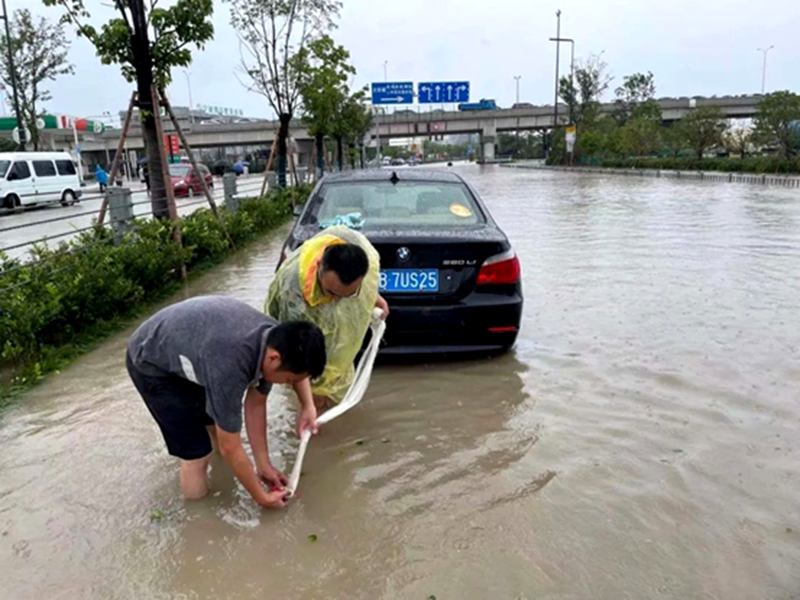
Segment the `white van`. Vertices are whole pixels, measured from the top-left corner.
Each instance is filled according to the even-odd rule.
[[[75,164],[70,154],[66,152],[22,152],[18,153],[0,153],[0,207],[10,209],[26,205],[43,204],[59,202],[64,206],[72,204],[82,195],[81,185]]]

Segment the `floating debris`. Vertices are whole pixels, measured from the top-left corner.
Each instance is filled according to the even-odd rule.
[[[308,537],[308,541],[311,542],[316,542],[318,538],[319,537],[315,534],[310,534]]]

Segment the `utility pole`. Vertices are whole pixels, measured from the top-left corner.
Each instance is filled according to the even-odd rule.
[[[575,43],[573,39],[569,38],[564,38],[558,37],[556,38],[550,38],[550,41],[556,42],[558,46],[562,42],[566,42],[571,44],[571,63],[570,80],[571,86],[574,91],[574,55]],[[571,125],[573,122],[573,113],[572,115],[573,107],[571,103],[569,107],[570,113],[569,119]]]
[[[521,76],[517,75],[519,76],[513,76],[516,81],[516,103],[518,104],[520,101],[520,84]]]
[[[548,150],[552,149],[555,133],[558,122],[558,102],[559,74],[560,44],[556,43],[556,66],[555,71],[554,114],[553,127],[550,138],[550,142]],[[557,33],[556,38],[560,38],[560,23],[561,11],[559,8],[556,12],[557,20]]]
[[[388,73],[387,68],[388,64],[388,60],[385,60],[383,64],[384,74],[384,81],[387,82],[388,80]]]
[[[6,39],[10,74],[12,86],[14,107],[19,135],[19,149],[24,151],[26,142],[26,131],[24,126],[19,104],[16,76],[12,47],[9,20],[6,4],[6,0],[2,0],[3,16],[5,23]]]
[[[770,50],[774,48],[774,44],[765,49],[759,48],[756,50],[763,53],[762,83],[761,91],[762,95],[765,93],[766,69],[767,63],[767,55]]]
[[[193,106],[191,82],[189,71],[185,70],[183,71],[187,81],[189,101],[189,111],[190,121],[193,127],[195,124],[195,119],[193,111]]]

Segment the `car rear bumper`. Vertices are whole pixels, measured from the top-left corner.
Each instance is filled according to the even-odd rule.
[[[475,292],[456,305],[411,305],[395,304],[389,299],[391,311],[387,321],[387,328],[380,354],[405,354],[450,353],[499,351],[510,348],[516,341],[521,320],[523,301],[521,294],[506,295]]]

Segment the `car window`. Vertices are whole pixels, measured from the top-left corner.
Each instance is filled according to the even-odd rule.
[[[52,161],[48,160],[34,160],[33,162],[34,170],[37,176],[42,177],[47,177],[56,176],[56,170],[55,166]]]
[[[365,229],[382,229],[400,226],[415,227],[436,226],[459,227],[485,223],[485,217],[467,187],[460,183],[452,183],[417,181],[411,182],[367,181],[332,183],[323,186],[319,194],[323,199],[314,215],[320,224],[351,213],[361,213]]]
[[[0,178],[4,178],[6,175],[11,164],[11,161],[7,160],[4,160],[0,161]]]
[[[198,165],[198,167],[202,175],[205,176],[209,175],[210,173],[209,169],[206,166],[202,165]]]
[[[70,160],[57,160],[56,164],[59,175],[75,175],[76,171],[74,163]]]
[[[8,180],[20,180],[29,178],[31,175],[30,169],[26,161],[16,161],[13,165],[9,171]]]
[[[173,164],[169,166],[169,172],[171,177],[175,177],[186,178],[189,174],[191,169],[189,165],[181,164]]]

